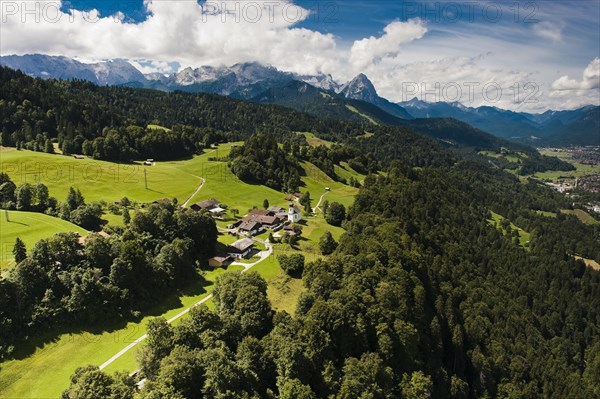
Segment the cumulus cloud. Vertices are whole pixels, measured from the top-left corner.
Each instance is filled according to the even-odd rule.
[[[583,71],[581,80],[572,79],[567,75],[562,76],[554,81],[551,85],[551,89],[549,93],[549,99],[560,103],[561,108],[574,108],[589,104],[593,104],[600,105],[600,58],[594,58]]]
[[[253,61],[274,66],[282,70],[304,74],[329,73],[342,84],[362,71],[372,80],[381,95],[394,101],[407,100],[407,83],[418,85],[417,97],[442,101],[459,101],[471,106],[487,104],[506,108],[533,111],[598,102],[600,61],[597,57],[585,70],[580,81],[564,75],[557,80],[549,61],[559,50],[561,59],[566,52],[585,51],[572,41],[572,24],[540,22],[530,26],[522,24],[518,27],[497,24],[479,34],[473,34],[474,25],[440,26],[417,18],[406,21],[395,20],[388,24],[379,35],[367,37],[348,43],[339,37],[299,27],[298,23],[309,17],[310,11],[295,4],[293,0],[207,1],[200,4],[196,1],[143,0],[147,18],[136,24],[120,12],[110,15],[102,15],[97,11],[62,10],[63,1],[10,2],[0,0],[0,51],[2,55],[33,53],[69,56],[84,62],[92,62],[107,59],[127,59],[142,72],[169,73],[188,66],[197,67],[204,65],[218,66]],[[561,9],[545,20],[561,21],[557,16],[567,14]],[[521,70],[514,70],[514,58],[521,60]],[[548,40],[552,40],[552,46],[545,46]],[[502,93],[497,97],[499,87]]]
[[[600,58],[595,58],[585,69],[583,73],[582,78],[580,81],[571,78],[567,75],[561,77],[552,83],[552,90],[556,92],[569,91],[583,91],[600,89]]]
[[[367,68],[367,75],[372,77],[374,84],[380,89],[380,94],[394,102],[407,101],[415,97],[428,102],[459,102],[467,106],[475,107],[483,105],[488,105],[511,109],[535,109],[540,101],[543,88],[537,83],[536,74],[515,70],[493,68],[485,65],[489,54],[482,54],[474,57],[447,57],[404,63],[398,58],[387,59],[379,65]]]
[[[408,22],[395,21],[387,25],[384,29],[384,34],[380,37],[376,37],[372,36],[361,40],[355,41],[350,51],[350,62],[355,70],[360,71],[372,64],[378,64],[384,57],[391,58],[397,56],[401,49],[402,45],[423,37],[428,30],[422,20],[416,18],[406,21]]]
[[[36,12],[25,14],[25,7],[34,8],[25,2],[2,2],[2,54],[21,54],[34,52],[90,59],[125,58],[133,60],[150,59],[160,62],[177,62],[185,66],[233,64],[244,61],[257,61],[300,73],[315,73],[324,68],[330,70],[335,68],[336,42],[332,35],[295,27],[296,24],[308,16],[309,12],[288,0],[240,2],[206,2],[202,4],[192,1],[145,0],[144,4],[149,15],[142,23],[127,22],[121,13],[103,16],[96,10],[84,12],[76,10],[61,12],[62,1],[41,1],[29,4],[35,4]]]

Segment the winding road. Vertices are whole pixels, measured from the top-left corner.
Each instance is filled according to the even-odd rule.
[[[256,262],[249,264],[238,262],[233,262],[232,265],[243,266],[244,268],[243,273],[248,271],[268,258],[273,252],[273,246],[267,241],[259,239],[254,239],[257,241],[265,245],[266,250],[260,252],[260,257]],[[103,370],[122,356],[147,338],[147,334],[143,334],[105,362],[99,366],[99,370]],[[202,299],[191,306],[183,310],[169,319],[166,323],[170,324],[188,313],[193,307],[198,306],[212,299],[213,295],[212,293],[206,296]],[[194,176],[201,180],[201,183],[198,187],[183,204],[182,207],[187,207],[189,203],[203,187],[207,180],[199,176]],[[317,207],[318,207],[323,197],[326,193],[321,198]],[[223,230],[220,227],[219,230]]]
[[[100,370],[104,369],[147,338],[148,334],[143,334],[105,362],[99,366]],[[273,252],[273,246],[267,241],[256,239],[265,245],[266,250],[260,252],[260,259],[251,264],[245,264],[237,262],[231,263],[234,265],[239,265],[244,267],[243,274],[268,258]],[[198,306],[212,299],[213,294],[211,293],[191,306],[183,310],[166,321],[170,324],[188,313],[193,307]]]
[[[182,206],[185,207],[187,207],[189,203],[203,187],[206,182],[204,178],[198,176],[194,176],[201,180],[201,184],[198,187],[188,198],[183,204]]]
[[[326,195],[331,191],[327,191],[323,194],[322,194],[317,205],[313,208],[313,212],[317,212],[315,211],[320,210],[321,212],[320,205],[325,195]]]

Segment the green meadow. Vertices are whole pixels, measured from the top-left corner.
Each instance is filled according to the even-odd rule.
[[[63,200],[71,186],[79,188],[88,202],[103,200],[110,202],[126,196],[134,201],[147,202],[166,197],[177,198],[181,204],[190,198],[189,204],[214,197],[228,205],[229,209],[238,209],[239,217],[255,206],[260,208],[266,198],[271,205],[288,206],[284,194],[266,187],[242,182],[229,169],[226,162],[210,160],[214,158],[223,159],[237,143],[227,143],[190,159],[166,162],[157,162],[155,166],[144,167],[139,163],[123,165],[89,159],[78,160],[67,156],[2,149],[1,169],[9,174],[16,184],[42,182],[48,186],[51,195]],[[169,297],[158,306],[146,312],[141,320],[123,323],[100,330],[81,331],[69,333],[54,332],[53,336],[42,337],[11,359],[0,364],[0,398],[57,398],[68,385],[70,376],[78,366],[89,364],[100,365],[144,333],[150,317],[162,316],[168,319],[202,299],[211,292],[214,282],[224,269],[205,271],[206,284],[194,283]],[[327,224],[321,211],[312,216],[304,216],[302,240],[293,248],[286,244],[275,244],[275,254],[254,267],[269,284],[268,295],[275,309],[293,314],[298,297],[304,288],[301,280],[288,277],[281,270],[275,255],[290,251],[304,253],[308,262],[321,256],[318,247],[319,238],[327,230],[338,240],[345,230]],[[10,225],[2,220],[1,231],[2,242],[13,241],[18,236],[24,239],[29,250],[37,240],[61,231],[77,231],[83,235],[85,231],[65,221],[37,213],[9,212]],[[310,191],[314,208],[322,195],[324,200],[340,202],[347,207],[351,205],[358,189],[336,182],[310,163],[303,161],[302,192]],[[132,370],[136,368],[136,346],[107,367],[105,371]],[[336,167],[336,173],[347,179],[354,177],[360,181],[365,178],[345,164]],[[120,215],[105,214],[104,218],[111,224],[122,224]],[[223,235],[218,238],[224,244],[230,244],[236,237]],[[242,266],[230,266],[227,271],[240,271]],[[144,169],[147,175],[148,189],[144,184]],[[195,193],[203,178],[204,186]],[[208,300],[207,305],[212,308],[212,302]],[[267,232],[260,238],[268,238]],[[220,225],[230,223],[223,220]]]
[[[121,324],[99,331],[85,331],[74,333],[65,333],[44,343],[44,338],[36,346],[33,353],[23,353],[15,359],[3,362],[0,366],[0,398],[58,398],[61,392],[68,387],[70,377],[77,367],[89,364],[100,365],[145,333],[147,324],[151,318],[160,316],[169,319],[198,302],[211,293],[217,277],[226,272],[238,272],[242,270],[242,266],[231,266],[226,269],[216,269],[205,272],[204,277],[207,282],[204,286],[198,281],[170,296],[158,306],[148,311],[141,320]],[[285,310],[293,314],[297,297],[303,289],[301,280],[291,279],[287,281],[275,257],[269,257],[251,270],[257,272],[270,283],[268,295],[275,309]],[[137,368],[136,353],[139,346],[135,346],[104,369],[110,373],[121,370],[132,371]],[[214,307],[211,299],[205,303],[210,308]],[[177,326],[181,318],[172,323]]]
[[[140,202],[149,202],[166,197],[177,198],[182,202],[193,193],[201,182],[197,175],[158,161],[155,166],[144,167],[142,163],[120,164],[90,159],[78,159],[57,154],[49,154],[37,152],[9,149],[2,152],[0,163],[0,170],[8,174],[17,185],[25,183],[43,183],[49,187],[50,195],[64,201],[71,186],[80,189],[87,202],[102,200],[112,202],[126,196],[132,200]]]
[[[531,236],[530,232],[527,232],[515,225],[511,221],[510,226],[511,230],[516,230],[519,235],[519,245],[524,248],[528,249]],[[506,236],[507,231],[503,229],[501,223],[505,219],[503,216],[492,211],[491,214],[492,218],[488,220],[489,223],[502,231]]]
[[[59,232],[76,232],[83,236],[87,235],[87,231],[80,227],[64,220],[40,213],[0,210],[0,243],[2,252],[0,254],[0,267],[11,265],[13,258],[12,250],[17,237],[23,240],[28,250],[32,248],[36,242],[44,238],[47,238]]]
[[[561,210],[561,213],[569,215],[574,215],[583,223],[592,225],[600,223],[597,220],[584,210],[578,209],[571,210],[565,209],[566,210]]]
[[[564,151],[554,151],[546,149],[540,149],[539,151],[542,155],[553,156],[557,157],[564,161],[571,163],[577,169],[574,171],[549,171],[536,173],[533,177],[544,180],[549,180],[556,181],[566,179],[572,179],[579,177],[600,173],[600,166],[595,166],[581,163],[573,159],[572,154]]]

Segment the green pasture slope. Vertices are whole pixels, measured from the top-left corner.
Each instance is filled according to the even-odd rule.
[[[8,266],[12,263],[13,257],[12,250],[17,237],[24,241],[28,251],[33,247],[36,242],[44,238],[47,238],[59,232],[76,232],[83,236],[87,235],[87,231],[80,227],[64,220],[40,213],[0,210],[0,244],[1,248],[0,259],[0,268]]]
[[[50,195],[64,201],[71,186],[80,189],[87,202],[104,200],[110,203],[125,196],[139,202],[149,202],[166,197],[175,197],[182,202],[194,192],[200,183],[200,178],[179,168],[175,168],[159,161],[153,166],[143,166],[141,162],[128,164],[120,164],[95,160],[89,158],[81,159],[54,154],[9,149],[3,150],[0,161],[0,170],[8,174],[17,185],[25,183],[43,183],[49,187]]]
[[[242,143],[229,143],[190,159],[167,162],[158,162],[155,166],[147,167],[149,190],[137,178],[143,177],[144,167],[138,164],[122,165],[88,159],[78,160],[64,156],[12,150],[3,151],[1,166],[17,183],[41,181],[48,185],[51,195],[63,200],[70,186],[79,187],[88,202],[102,200],[109,202],[126,196],[141,203],[165,197],[176,198],[182,203],[193,194],[204,179],[204,187],[191,198],[191,203],[214,197],[239,210],[241,216],[254,206],[261,207],[265,198],[273,205],[287,206],[284,194],[261,185],[253,185],[242,182],[230,171],[225,162],[209,160],[226,156],[232,147]],[[57,398],[68,385],[70,376],[78,366],[89,364],[100,365],[144,333],[149,318],[157,316],[169,318],[202,299],[211,292],[215,278],[226,270],[218,269],[206,273],[207,285],[194,284],[168,298],[165,302],[146,313],[140,321],[125,323],[98,331],[83,331],[59,335],[51,340],[43,338],[13,359],[0,363],[0,398]],[[283,274],[276,259],[276,254],[291,251],[304,253],[309,261],[318,256],[318,239],[328,229],[338,240],[344,229],[328,225],[319,211],[315,216],[305,217],[303,238],[295,249],[281,243],[275,246],[275,255],[254,267],[269,283],[268,295],[276,309],[294,312],[297,297],[304,290],[301,280],[289,278]],[[314,207],[323,193],[329,202],[338,201],[349,207],[358,189],[334,181],[310,163],[302,163],[304,171],[302,192],[310,191]],[[135,347],[109,366],[106,371],[135,370]],[[345,164],[336,168],[336,173],[345,178],[354,177],[361,181],[365,178]],[[121,173],[115,180],[115,170],[121,167],[134,178],[130,183]],[[92,170],[102,170],[92,183],[84,178]],[[57,226],[57,231],[73,231],[73,225]],[[239,267],[230,267],[228,271],[241,271]],[[35,233],[27,242],[36,242]],[[228,242],[228,237],[221,236],[220,241]],[[60,179],[47,178],[58,174]]]

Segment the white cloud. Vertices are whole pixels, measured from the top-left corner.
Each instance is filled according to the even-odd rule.
[[[178,67],[209,65],[218,66],[253,61],[272,65],[282,70],[304,74],[329,73],[342,83],[362,71],[372,80],[381,95],[394,101],[404,100],[403,83],[416,83],[432,90],[439,84],[440,100],[452,100],[451,86],[457,83],[463,92],[457,100],[472,106],[484,104],[531,111],[553,108],[557,109],[598,101],[598,70],[600,63],[597,57],[586,69],[581,80],[556,75],[555,69],[560,68],[573,75],[572,59],[590,50],[581,44],[587,36],[593,42],[594,37],[577,31],[575,36],[583,40],[573,40],[573,22],[563,23],[560,16],[569,14],[561,8],[555,13],[552,8],[544,7],[544,20],[559,21],[554,24],[540,22],[534,25],[488,24],[474,34],[479,25],[466,23],[449,26],[417,19],[390,22],[380,35],[367,37],[348,43],[333,35],[298,27],[297,23],[309,17],[309,11],[296,5],[290,0],[254,0],[250,2],[208,2],[203,6],[194,1],[145,0],[144,4],[149,15],[142,23],[133,23],[120,12],[111,16],[73,10],[68,13],[60,12],[61,1],[37,1],[39,22],[35,15],[25,14],[20,7],[31,7],[31,2],[9,2],[0,0],[2,8],[0,28],[0,54],[40,53],[73,57],[85,62],[119,58],[129,60],[144,73],[155,72],[167,73]],[[587,25],[597,26],[597,20],[588,9],[578,14]],[[489,101],[494,94],[493,84],[502,89],[502,97]],[[476,83],[472,99],[467,85]],[[524,89],[526,83],[533,83],[536,89]],[[486,84],[489,89],[485,96],[481,90]],[[515,69],[515,60],[519,61],[519,69]],[[9,4],[17,10],[7,9]]]
[[[543,21],[533,25],[533,31],[537,36],[557,42],[562,42],[562,32],[565,26],[564,23],[558,22]]]
[[[95,10],[88,12],[72,10],[68,13],[58,11],[62,3],[54,1],[37,1],[37,15],[25,14],[23,8],[27,2],[12,3],[17,9],[14,14],[3,9],[3,20],[1,25],[2,47],[2,54],[21,54],[35,52],[88,59],[125,58],[135,60],[151,59],[158,62],[179,62],[182,66],[217,65],[248,61],[258,61],[301,73],[314,73],[323,68],[335,69],[336,43],[332,35],[295,27],[295,24],[308,16],[308,11],[295,5],[288,0],[240,2],[208,2],[202,5],[194,1],[174,1],[146,0],[144,4],[149,14],[146,20],[138,24],[125,21],[121,13],[110,16],[102,16]]]
[[[567,75],[562,76],[554,81],[551,85],[551,89],[549,93],[549,98],[557,103],[560,103],[561,108],[570,109],[579,107],[588,104],[600,105],[600,58],[594,58],[583,71],[581,80],[572,79]]]
[[[408,22],[395,21],[387,25],[384,29],[384,33],[381,37],[377,38],[373,36],[361,40],[355,41],[350,51],[350,62],[354,69],[359,72],[371,64],[380,62],[385,57],[389,58],[394,57],[400,52],[402,45],[423,37],[428,30],[420,19],[416,18],[406,21]]]
[[[600,58],[595,58],[586,68],[583,73],[582,78],[580,81],[571,78],[567,75],[561,77],[552,83],[552,90],[556,92],[569,91],[583,91],[599,89],[600,87]]]
[[[536,109],[539,105],[542,88],[536,82],[535,74],[516,70],[492,68],[486,65],[489,53],[473,57],[448,57],[410,62],[402,64],[399,58],[387,59],[379,65],[367,68],[367,75],[372,77],[374,83],[382,96],[395,102],[406,101],[414,97],[431,102],[441,101],[448,102],[459,102],[472,107],[488,105],[511,109]]]

